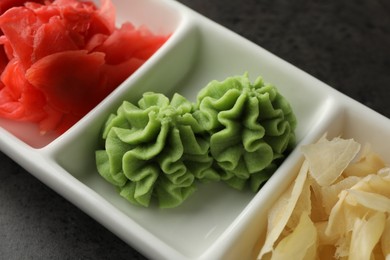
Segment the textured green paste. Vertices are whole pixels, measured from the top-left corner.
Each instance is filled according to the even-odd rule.
[[[170,102],[168,98],[161,94],[151,93],[145,93],[137,106],[125,101],[119,108],[116,114],[110,116],[104,128],[103,135],[105,142],[105,150],[96,151],[96,159],[98,171],[105,179],[119,188],[120,194],[134,204],[148,206],[152,198],[156,197],[161,208],[175,207],[184,201],[195,189],[195,179],[218,179],[219,177],[211,166],[213,161],[209,151],[209,143],[204,129],[192,115],[194,109],[193,104],[180,95],[175,94]]]
[[[108,119],[103,130],[104,149],[96,151],[96,163],[99,174],[118,188],[120,195],[136,205],[149,206],[152,200],[156,200],[161,208],[177,207],[195,191],[197,180],[223,181],[237,189],[242,189],[248,184],[253,191],[258,191],[261,186],[273,173],[295,144],[296,119],[288,102],[273,85],[265,84],[260,77],[252,84],[246,75],[231,77],[221,82],[213,81],[199,92],[196,102],[192,103],[179,94],[175,94],[170,100],[162,94],[152,93],[145,93],[136,106],[126,101]]]
[[[243,76],[230,77],[221,82],[213,81],[200,91],[197,98],[197,109],[195,116],[201,124],[210,134],[210,150],[221,178],[234,188],[241,189],[248,183],[253,191],[257,191],[264,182],[271,176],[285,156],[295,145],[295,130],[297,122],[289,103],[278,91],[273,85],[265,84],[260,76],[252,85],[247,74]]]

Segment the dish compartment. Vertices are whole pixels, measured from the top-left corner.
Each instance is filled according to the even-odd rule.
[[[249,209],[253,207],[253,199],[259,196],[247,190],[238,192],[222,183],[208,183],[198,185],[198,190],[180,206],[174,209],[162,210],[155,207],[143,208],[132,205],[119,195],[113,186],[106,182],[97,172],[95,164],[95,150],[98,149],[100,131],[108,115],[114,112],[124,99],[135,103],[144,91],[156,91],[171,97],[174,91],[195,102],[198,91],[213,79],[222,80],[229,76],[240,75],[248,72],[252,82],[259,74],[268,82],[274,84],[285,97],[289,100],[298,119],[297,139],[299,143],[308,140],[315,140],[314,135],[319,132],[321,127],[338,113],[339,109],[332,92],[327,89],[324,84],[273,55],[260,47],[213,23],[202,24],[202,19],[197,20],[197,14],[192,13],[195,23],[194,27],[188,27],[194,31],[181,39],[181,45],[187,46],[191,43],[194,47],[192,59],[185,56],[191,65],[190,71],[178,81],[176,71],[161,72],[169,63],[162,63],[147,71],[138,78],[128,82],[129,87],[115,93],[95,110],[88,119],[80,123],[77,131],[60,138],[45,149],[63,169],[98,196],[135,225],[144,229],[145,233],[163,244],[163,248],[184,258],[195,259],[213,255],[212,259],[217,259],[230,249],[226,247],[228,241],[232,241],[231,248],[239,240],[231,240],[242,225],[246,225],[248,220],[243,219]],[[184,58],[172,51],[171,56],[167,55],[163,58],[175,60]],[[284,162],[281,167],[274,175],[278,176],[283,175],[287,167]],[[163,258],[171,258],[161,249],[156,248],[156,254]],[[262,208],[265,201],[260,197],[257,207]],[[116,223],[123,229],[123,223]],[[128,242],[134,246],[134,241]],[[293,160],[288,158],[286,162]]]
[[[136,81],[147,70],[152,70],[153,67],[160,66],[166,69],[154,69],[154,74],[160,75],[166,73],[174,71],[179,75],[185,75],[190,66],[189,57],[193,54],[192,50],[196,41],[190,40],[191,36],[187,37],[187,45],[182,44],[177,47],[178,39],[183,42],[184,34],[193,34],[190,23],[185,15],[176,7],[169,2],[163,4],[161,1],[151,0],[140,1],[136,0],[123,1],[117,0],[111,0],[115,7],[118,28],[123,22],[128,21],[137,27],[145,26],[153,33],[157,35],[171,35],[165,44],[135,72],[124,82],[115,89],[112,94],[116,92],[122,93],[124,88],[128,88],[132,81]],[[91,111],[74,125],[66,132],[60,136],[56,133],[48,133],[42,135],[37,124],[26,122],[21,122],[0,118],[0,127],[4,129],[33,148],[43,148],[58,138],[62,136],[70,134],[77,129],[80,121],[89,120],[84,118],[98,108],[96,108]],[[175,62],[169,59],[163,57],[176,55]],[[109,95],[101,102],[103,103],[112,96]],[[170,54],[174,49],[175,55]],[[95,1],[98,5],[100,1]],[[180,76],[175,78],[176,81]]]
[[[353,139],[363,145],[369,145],[374,152],[379,154],[389,166],[390,159],[388,143],[383,140],[390,140],[390,120],[357,102],[339,93],[335,95],[337,104],[342,104],[339,109],[335,109],[331,116],[313,131],[312,135],[308,136],[299,144],[294,152],[279,171],[279,173],[274,175],[258,193],[249,206],[246,216],[244,215],[240,222],[243,228],[232,237],[231,245],[233,245],[238,241],[245,241],[234,247],[230,247],[221,259],[234,259],[241,257],[251,259],[256,259],[266,235],[267,225],[268,211],[279,197],[283,193],[296,177],[304,159],[299,147],[304,144],[309,144],[315,142],[322,136],[326,134],[329,140],[335,137],[341,137],[345,139]]]

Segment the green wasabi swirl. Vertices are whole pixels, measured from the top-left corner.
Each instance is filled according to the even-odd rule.
[[[98,172],[103,177],[118,188],[120,195],[136,205],[149,206],[154,197],[161,208],[168,208],[175,207],[180,204],[192,194],[196,188],[195,179],[206,180],[218,180],[219,176],[212,167],[213,160],[209,152],[209,143],[204,129],[193,116],[194,105],[179,94],[175,94],[171,100],[161,94],[148,92],[144,94],[137,106],[126,101],[118,108],[117,113],[110,116],[105,125],[102,136],[105,143],[104,149],[96,151],[96,161]]]
[[[295,145],[296,118],[289,103],[278,91],[275,86],[264,83],[260,76],[252,85],[247,74],[242,76],[230,77],[221,82],[212,81],[198,93],[196,103],[192,103],[177,93],[170,100],[162,94],[149,92],[144,94],[137,105],[124,101],[115,114],[111,114],[103,128],[102,138],[105,148],[96,151],[96,163],[99,174],[118,189],[119,194],[134,204],[147,207],[155,199],[161,208],[169,208],[178,206],[196,190],[196,180],[222,180],[236,189],[243,189],[247,184],[255,192],[268,180]]]
[[[210,134],[210,149],[215,162],[215,166],[220,173],[222,179],[234,188],[242,189],[248,182],[252,190],[257,191],[260,187],[274,172],[282,160],[295,144],[295,138],[296,118],[289,103],[278,91],[273,85],[265,84],[260,76],[252,85],[247,74],[242,76],[230,77],[221,82],[213,81],[200,91],[197,97],[197,110],[194,115]]]

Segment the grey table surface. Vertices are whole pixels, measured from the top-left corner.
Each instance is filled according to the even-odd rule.
[[[390,115],[390,0],[353,0],[345,1],[333,0],[329,1],[309,0],[275,0],[271,1],[259,0],[179,0],[184,4],[254,42],[333,87],[389,118]],[[35,178],[0,151],[0,259],[146,259],[143,255],[122,241],[91,218]]]

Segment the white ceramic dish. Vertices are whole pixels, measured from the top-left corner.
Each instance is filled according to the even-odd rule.
[[[341,135],[363,143],[369,142],[386,160],[390,161],[386,140],[390,140],[390,120],[342,94],[256,45],[172,0],[112,0],[117,9],[118,23],[128,20],[138,25],[144,24],[157,33],[172,33],[171,38],[155,55],[92,111],[63,135],[44,137],[40,136],[35,126],[0,119],[0,149],[48,186],[73,203],[150,259],[249,259],[257,253],[253,250],[258,239],[264,231],[267,210],[295,176],[296,170],[302,158],[298,149],[294,150],[274,175],[257,194],[236,191],[221,184],[205,184],[182,205],[175,209],[141,208],[133,206],[119,196],[114,189],[99,176],[95,168],[94,155],[101,126],[109,113],[115,110],[123,99],[137,100],[144,91],[156,91],[169,95],[175,91],[193,100],[199,90],[213,79],[222,80],[229,76],[242,74],[247,71],[252,79],[260,75],[268,82],[272,82],[290,102],[298,118],[297,139],[299,145],[312,142],[327,131],[330,136]]]

